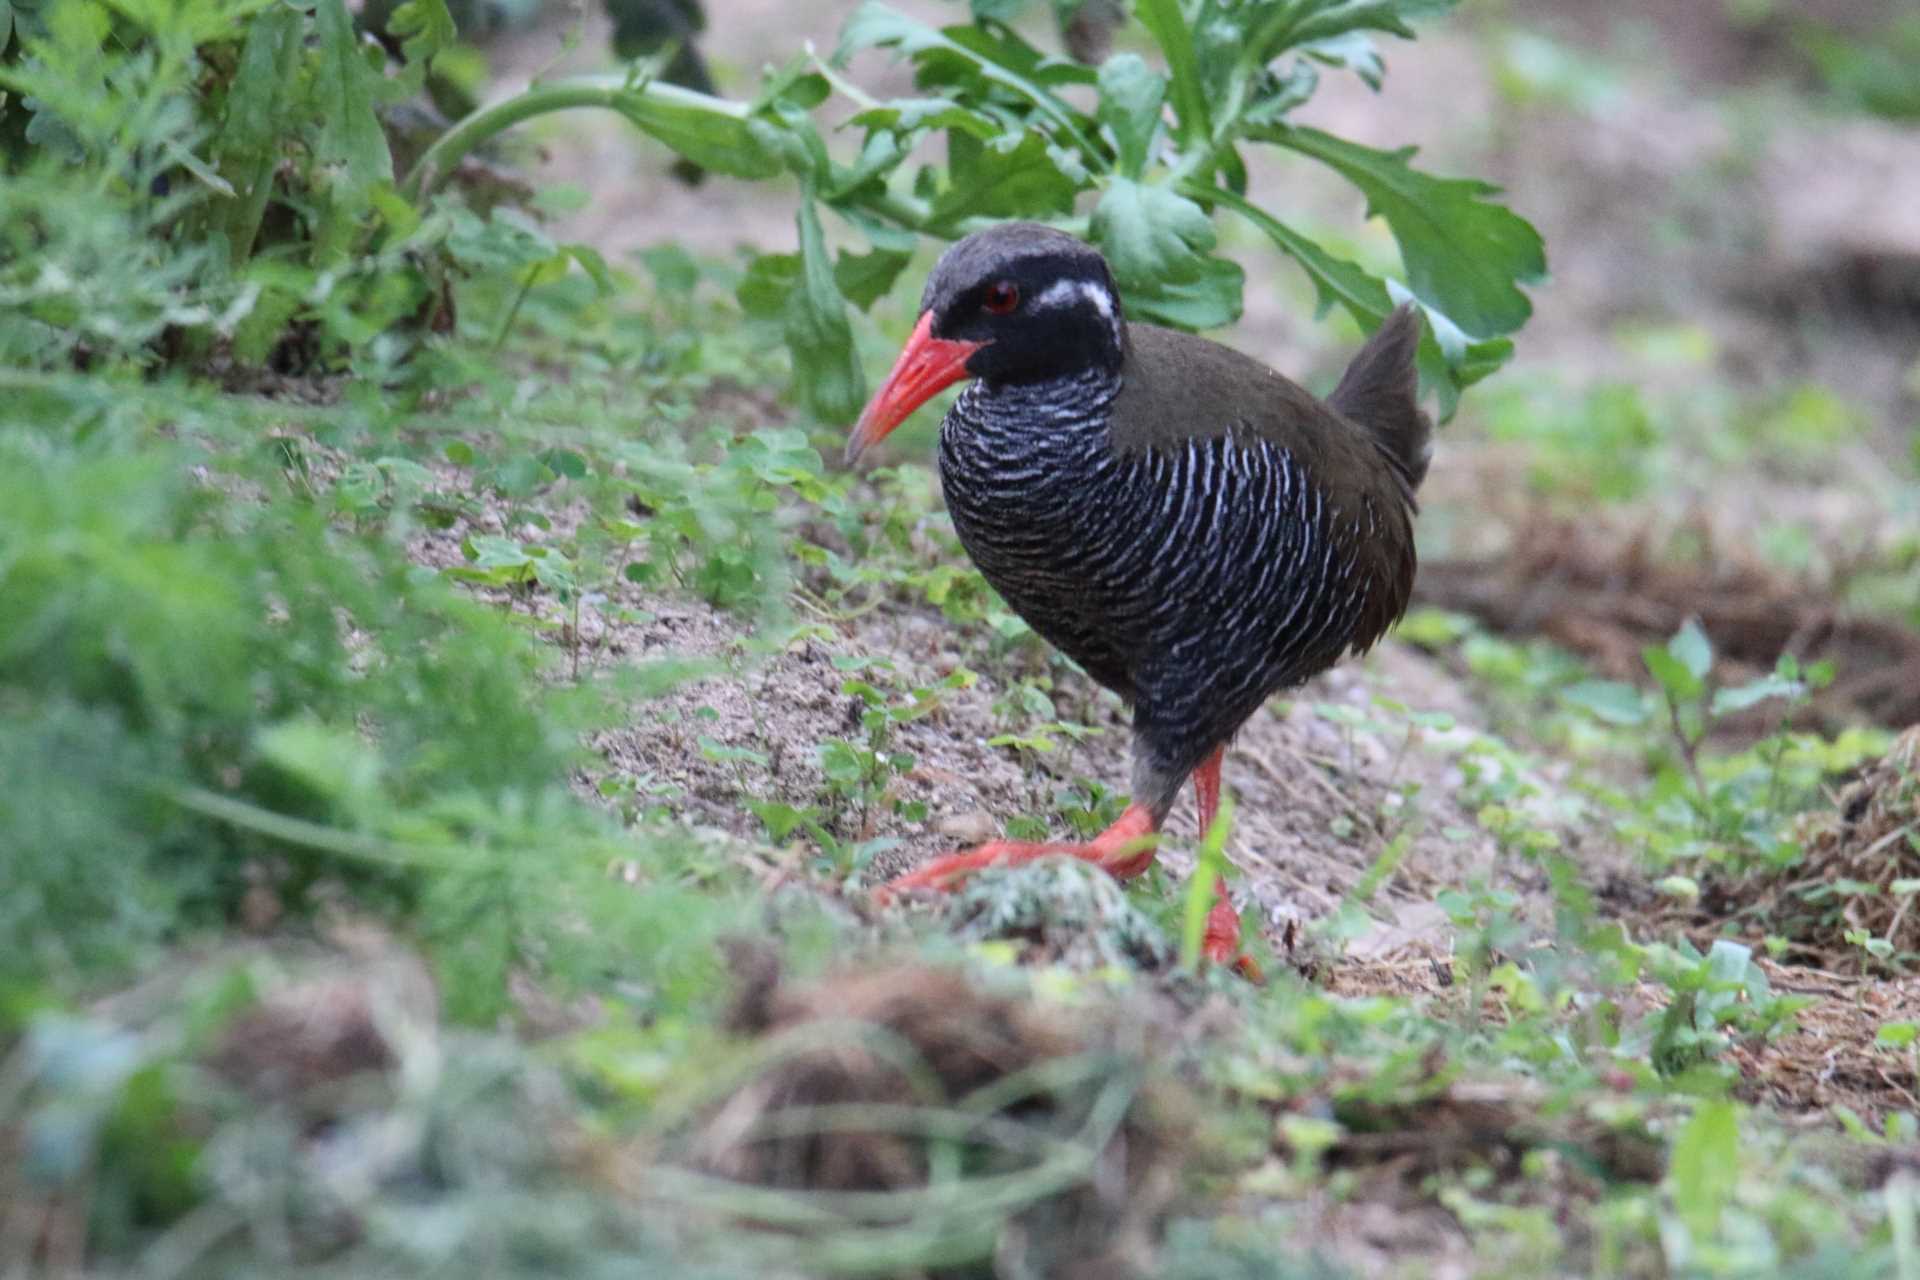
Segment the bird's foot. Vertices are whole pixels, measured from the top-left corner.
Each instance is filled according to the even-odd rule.
[[[1123,881],[1142,872],[1152,862],[1155,827],[1145,808],[1129,807],[1113,825],[1089,842],[1055,842],[993,841],[965,852],[939,857],[875,889],[875,897],[886,902],[901,893],[922,890],[949,891],[974,872],[989,867],[1014,866],[1046,856],[1068,856],[1091,862]]]
[[[1112,826],[1088,842],[1053,842],[993,841],[964,852],[939,857],[874,889],[874,899],[885,904],[904,893],[952,890],[973,873],[989,867],[1015,866],[1047,856],[1068,856],[1090,862],[1123,881],[1143,872],[1153,862],[1155,828],[1148,811],[1131,806]],[[1202,954],[1211,962],[1230,969],[1256,984],[1264,981],[1257,963],[1239,952],[1240,919],[1226,895],[1224,881],[1216,883],[1217,899],[1208,916]]]
[[[1208,914],[1202,948],[1203,955],[1210,962],[1233,971],[1255,985],[1264,985],[1264,976],[1257,962],[1250,956],[1240,952],[1241,921],[1226,893],[1225,881],[1216,879],[1216,901]]]

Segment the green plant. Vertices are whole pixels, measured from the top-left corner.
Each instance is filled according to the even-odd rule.
[[[242,128],[279,108],[315,131],[291,135],[313,168],[340,167],[316,242],[344,247],[341,224],[376,216],[367,265],[386,292],[321,309],[341,333],[366,339],[425,309],[431,328],[447,318],[443,264],[511,271],[520,283],[498,332],[507,331],[527,290],[577,266],[602,283],[606,268],[583,246],[553,246],[500,210],[485,222],[459,211],[418,212],[474,148],[530,117],[577,108],[613,109],[693,163],[738,177],[799,179],[798,253],[756,258],[738,292],[749,315],[780,333],[793,351],[797,390],[821,417],[849,418],[863,395],[846,306],[866,307],[892,287],[920,233],[949,238],[1001,217],[1036,217],[1082,225],[1111,258],[1129,303],[1140,315],[1192,328],[1225,324],[1239,313],[1241,269],[1215,253],[1214,213],[1224,209],[1248,221],[1304,268],[1325,307],[1337,304],[1370,328],[1395,302],[1389,284],[1246,200],[1245,146],[1266,144],[1328,166],[1357,187],[1397,238],[1411,295],[1431,319],[1421,365],[1450,410],[1458,391],[1499,367],[1530,307],[1515,285],[1541,278],[1545,265],[1537,235],[1478,182],[1436,179],[1409,166],[1407,153],[1369,149],[1288,119],[1314,93],[1322,67],[1349,70],[1376,85],[1384,69],[1373,35],[1410,36],[1409,20],[1451,6],[1420,0],[1361,5],[1322,0],[1277,9],[1153,0],[1139,14],[1167,69],[1121,53],[1097,69],[1043,57],[992,10],[978,9],[973,25],[934,29],[870,2],[847,24],[834,65],[803,57],[774,73],[752,103],[732,103],[656,81],[645,65],[620,75],[546,84],[473,114],[433,141],[397,185],[378,110],[412,91],[452,34],[442,0],[419,0],[397,11],[394,26],[408,36],[397,72],[383,78],[355,59],[338,2],[317,10],[318,52],[306,53],[298,18],[257,19],[229,90],[236,109],[220,118],[225,93],[189,104],[203,116],[227,120],[215,150],[260,180],[215,187],[222,202],[200,201],[227,222],[233,264],[246,263],[281,141]],[[845,79],[839,68],[853,53],[888,48],[913,60],[924,97],[879,103]],[[832,158],[812,111],[836,91],[855,103],[864,139],[851,163]],[[277,332],[311,276],[261,278],[275,302],[244,309],[254,331]],[[828,255],[820,209],[832,209],[870,240],[868,252]],[[948,140],[948,167],[903,173],[919,142],[937,132]],[[197,41],[170,46],[179,69],[196,65]],[[169,154],[191,156],[197,134],[169,138]],[[331,58],[337,77],[305,74],[309,58]],[[1098,95],[1092,112],[1070,104],[1069,90]],[[1073,215],[1081,194],[1098,197],[1083,225]],[[257,357],[266,347],[251,335],[238,346]],[[68,65],[65,86],[87,78]]]
[[[1787,729],[1787,720],[1809,691],[1833,678],[1829,664],[1802,666],[1790,655],[1782,655],[1773,673],[1736,686],[1716,687],[1711,677],[1714,664],[1712,645],[1696,622],[1688,622],[1665,646],[1648,646],[1641,656],[1657,687],[1649,693],[1622,682],[1586,680],[1565,687],[1562,698],[1605,724],[1628,730],[1663,727],[1663,732],[1648,743],[1655,763],[1653,784],[1620,828],[1662,863],[1685,857],[1703,857],[1736,870],[1751,864],[1778,867],[1792,861],[1800,851],[1785,827],[1787,818],[1803,809],[1824,778],[1856,761],[1867,744],[1856,737],[1834,744]],[[1745,750],[1723,757],[1705,750],[1714,726],[1770,701],[1786,703],[1779,729]]]

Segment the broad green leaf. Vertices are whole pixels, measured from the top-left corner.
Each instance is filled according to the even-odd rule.
[[[283,137],[287,98],[294,90],[292,71],[298,59],[304,21],[299,11],[280,5],[257,16],[249,26],[227,97],[226,113],[213,147],[220,170],[239,196],[225,211],[231,262],[242,263],[249,257],[270,191]]]
[[[1165,78],[1152,71],[1138,55],[1126,53],[1110,57],[1099,71],[1099,118],[1113,133],[1118,149],[1121,175],[1136,180],[1144,171],[1159,124],[1167,87]]]
[[[1714,982],[1736,987],[1743,987],[1748,979],[1750,972],[1763,972],[1752,968],[1752,949],[1744,945],[1727,939],[1715,939],[1708,953],[1708,974]]]
[[[1207,196],[1234,210],[1260,229],[1305,270],[1315,287],[1320,316],[1336,303],[1345,308],[1364,329],[1375,329],[1395,305],[1384,282],[1350,261],[1335,256],[1319,244],[1243,198],[1217,189],[1208,190]]]
[[[1709,1240],[1718,1229],[1722,1212],[1732,1198],[1740,1176],[1738,1117],[1736,1104],[1727,1099],[1701,1100],[1674,1141],[1669,1174],[1674,1203],[1696,1240]]]
[[[1242,199],[1222,195],[1220,201],[1249,219],[1304,269],[1316,289],[1318,312],[1322,316],[1337,302],[1365,328],[1376,328],[1391,310],[1394,303],[1383,281],[1352,262],[1335,256],[1315,241]]]
[[[718,100],[658,83],[617,96],[615,106],[630,122],[702,168],[733,177],[753,179],[771,177],[780,172],[781,164],[777,151],[780,127],[764,119],[739,115],[719,108]]]
[[[1089,229],[1123,285],[1146,285],[1157,281],[1186,282],[1198,279],[1217,240],[1211,219],[1197,204],[1165,186],[1118,177],[1110,183],[1093,212]]]
[[[801,268],[799,254],[762,254],[753,260],[736,291],[736,296],[746,314],[755,321],[783,321],[788,300],[800,280]]]
[[[1681,659],[1674,656],[1666,647],[1648,645],[1643,651],[1643,660],[1649,671],[1671,699],[1676,702],[1689,702],[1699,697],[1703,690],[1702,682]]]
[[[336,728],[305,717],[263,727],[256,735],[254,744],[262,759],[322,797],[343,806],[348,813],[358,816],[370,812],[379,796],[382,764],[376,749],[354,728]]]
[[[1546,269],[1543,242],[1528,221],[1485,198],[1498,190],[1478,180],[1438,178],[1415,170],[1407,162],[1414,149],[1381,152],[1308,127],[1284,126],[1258,131],[1263,138],[1322,161],[1355,184],[1367,198],[1370,213],[1384,218],[1397,240],[1414,295],[1440,309],[1467,334],[1478,339],[1517,331],[1531,314],[1531,304],[1517,286],[1542,280]]]
[[[961,221],[971,218],[1043,218],[1070,213],[1078,185],[1061,170],[1043,134],[1032,132],[982,146],[963,135],[949,135],[950,154],[954,157],[949,187],[936,199],[928,220],[931,229],[956,232]]]
[[[752,110],[761,111],[777,101],[804,111],[810,111],[828,99],[833,91],[830,81],[813,67],[813,59],[806,52],[794,56],[786,64],[764,76],[760,90],[752,101]]]
[[[1695,678],[1703,680],[1711,668],[1713,659],[1711,643],[1696,619],[1689,618],[1667,644],[1668,652],[1678,659]]]
[[[1586,711],[1605,722],[1622,726],[1632,726],[1644,723],[1648,717],[1641,691],[1631,685],[1615,681],[1589,680],[1572,685],[1561,692],[1561,699]]]
[[[1205,196],[1235,211],[1259,228],[1301,266],[1315,286],[1320,315],[1338,303],[1366,330],[1376,329],[1397,302],[1387,283],[1348,260],[1337,257],[1315,241],[1237,195],[1210,187]],[[1456,409],[1460,391],[1496,371],[1511,355],[1512,343],[1504,338],[1469,342],[1436,308],[1421,304],[1427,323],[1417,357],[1422,380],[1437,394],[1441,420],[1450,419]],[[1448,334],[1458,335],[1458,342],[1447,341]]]
[[[793,355],[795,380],[804,403],[820,418],[829,422],[850,421],[858,414],[865,396],[864,378],[854,347],[845,301],[835,282],[832,262],[825,244],[816,205],[809,194],[802,200],[797,218],[801,244],[799,281],[788,302],[785,333]]]
[[[386,85],[361,53],[359,38],[342,0],[316,0],[315,29],[322,59],[314,77],[315,113],[321,123],[314,158],[321,165],[340,169],[344,199],[357,201],[373,184],[393,180],[392,158],[376,109]]]
[[[1200,277],[1182,282],[1162,281],[1144,288],[1122,289],[1125,307],[1130,315],[1181,329],[1200,330],[1222,327],[1234,323],[1242,314],[1245,272],[1236,261],[1211,256],[1203,261]]]
[[[837,257],[834,270],[835,281],[841,293],[858,308],[864,311],[891,289],[900,272],[912,258],[910,253],[877,248],[862,255],[842,251]]]

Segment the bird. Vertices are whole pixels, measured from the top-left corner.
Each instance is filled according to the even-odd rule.
[[[1224,750],[1267,699],[1374,645],[1406,611],[1417,566],[1412,523],[1431,454],[1432,422],[1418,404],[1419,316],[1409,302],[1388,313],[1324,400],[1254,358],[1203,337],[1127,319],[1113,272],[1099,250],[1062,230],[1016,221],[971,234],[950,246],[928,276],[912,336],[848,436],[850,465],[944,387],[968,381],[941,422],[937,456],[944,497],[958,539],[985,579],[1029,626],[1132,708],[1131,798],[1116,822],[1088,842],[997,841],[931,860],[880,887],[881,896],[953,887],[977,870],[1061,854],[1085,860],[1124,880],[1145,871],[1182,787],[1192,779],[1203,833],[1216,819]],[[1203,943],[1206,959],[1258,979],[1257,964],[1240,954],[1240,919],[1217,879]]]

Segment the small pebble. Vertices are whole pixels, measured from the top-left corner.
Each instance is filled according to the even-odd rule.
[[[977,844],[989,841],[997,837],[999,829],[987,813],[975,811],[970,813],[949,815],[940,819],[936,827],[939,834],[963,844]]]

